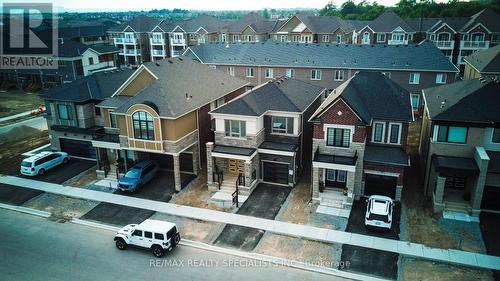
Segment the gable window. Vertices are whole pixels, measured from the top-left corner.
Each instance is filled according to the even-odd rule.
[[[366,32],[363,34],[363,38],[362,43],[365,44],[370,44],[370,34],[367,32]]]
[[[298,35],[292,35],[292,41],[295,42],[299,42],[300,40],[300,36]]]
[[[405,35],[402,33],[393,33],[392,36],[392,41],[400,43],[404,41],[404,39]]]
[[[110,127],[112,128],[116,128],[117,126],[117,121],[116,121],[117,119],[115,114],[113,114],[113,111],[110,111],[109,113]]]
[[[381,122],[374,122],[373,129],[372,138],[372,142],[381,143],[385,142],[384,141],[385,129],[385,123]]]
[[[234,67],[228,67],[227,70],[229,75],[234,77],[235,75],[234,71]]]
[[[413,109],[418,109],[420,105],[420,95],[418,94],[411,94],[411,104]]]
[[[484,41],[484,33],[473,33],[471,36],[471,41],[477,42],[481,42]]]
[[[190,35],[189,33],[190,40],[196,40],[196,33],[191,33]]]
[[[323,35],[322,38],[322,42],[329,42],[330,40],[330,36],[328,35]]]
[[[248,67],[247,69],[246,67],[246,77],[254,77],[254,69],[252,67]]]
[[[316,69],[312,69],[314,70],[311,70],[311,80],[321,80],[321,70]]]
[[[295,76],[295,70],[290,68],[288,69],[286,69],[286,76],[290,78],[294,78]]]
[[[377,34],[377,42],[385,42],[386,34],[384,33],[381,33]]]
[[[240,40],[239,36],[240,35],[236,34],[234,35],[233,36],[233,42],[239,42]]]
[[[198,43],[200,44],[204,44],[205,42],[205,34],[200,34],[198,39]]]
[[[291,117],[272,116],[272,133],[287,134],[293,134],[294,126],[294,119],[295,118]]]
[[[327,128],[326,145],[328,146],[341,147],[348,148],[350,145],[351,130],[349,129],[335,128]]]
[[[389,126],[389,143],[392,144],[400,144],[400,142],[402,126],[400,123],[390,123]]]
[[[153,116],[150,114],[144,111],[138,111],[133,114],[132,115],[133,126],[134,132],[134,138],[138,139],[153,140],[155,139],[154,134],[154,125]]]
[[[273,68],[266,68],[265,71],[265,78],[273,78]]]
[[[492,135],[492,139],[491,142],[494,143],[500,143],[500,128],[494,128],[493,131]]]
[[[70,105],[60,104],[58,104],[57,107],[59,119],[66,120],[71,120],[72,118],[72,109]]]
[[[344,70],[337,70],[335,71],[334,80],[337,81],[343,81],[344,79]]]
[[[342,42],[342,35],[337,35],[336,38],[336,42],[337,44],[341,44]]]
[[[88,59],[89,65],[93,65],[94,63],[94,58],[93,57],[89,57]]]
[[[434,136],[435,134],[434,140],[440,142],[454,143],[465,144],[467,136],[468,128],[466,127],[447,126],[441,125],[436,125],[434,129]]]
[[[245,121],[233,120],[225,120],[225,136],[230,137],[234,137],[241,138],[246,137],[246,123]]]
[[[440,74],[436,74],[436,84],[446,84],[446,74],[438,73]]]
[[[409,84],[419,84],[420,74],[418,73],[410,73],[409,78]]]

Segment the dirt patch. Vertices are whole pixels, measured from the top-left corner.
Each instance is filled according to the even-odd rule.
[[[160,213],[155,213],[150,219],[154,219],[172,222],[176,224],[179,228],[179,230],[183,239],[192,240],[207,243],[211,243],[216,237],[222,228],[224,224],[208,222],[197,220],[176,216]]]
[[[68,219],[72,217],[78,218],[82,216],[91,210],[100,203],[98,202],[92,201],[72,198],[48,193],[45,193],[30,200],[23,204],[23,207],[32,208],[39,210],[50,212],[52,213],[52,217],[57,218],[63,218]]]
[[[266,232],[265,234],[254,251],[261,254],[283,258],[312,264],[327,267],[337,267],[336,264],[340,262],[341,252],[342,248],[340,244],[330,244],[293,237]]]
[[[44,106],[44,102],[37,93],[28,93],[24,91],[18,90],[13,90],[15,91],[0,92],[0,117],[4,117],[9,116],[27,111],[36,110],[40,106]]]
[[[402,263],[402,279],[405,280],[451,281],[458,281],[481,280],[487,281],[488,280],[494,280],[491,270],[475,269],[434,262],[408,258],[403,258]]]
[[[20,163],[25,157],[20,154],[32,150],[48,143],[49,143],[48,135],[48,131],[41,132],[39,131],[34,133],[34,135],[15,141],[4,143],[0,151],[0,173],[3,174],[13,175],[19,172],[19,167]]]
[[[79,175],[70,179],[63,183],[63,184],[67,186],[78,187],[85,187],[97,181],[97,176],[96,171],[94,167],[93,167]]]
[[[202,169],[196,178],[186,187],[180,192],[174,195],[171,200],[171,203],[195,207],[208,209],[220,211],[230,212],[232,210],[228,209],[219,207],[214,204],[210,202],[211,197],[213,196],[214,192],[209,191],[207,186],[206,169]]]

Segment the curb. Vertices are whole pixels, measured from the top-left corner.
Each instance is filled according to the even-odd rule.
[[[42,211],[30,208],[26,208],[26,207],[12,205],[0,203],[0,208],[23,213],[41,217],[46,218],[50,217],[51,215],[51,213],[50,212]]]

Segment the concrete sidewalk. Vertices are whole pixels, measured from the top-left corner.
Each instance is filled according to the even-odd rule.
[[[370,248],[385,251],[397,253],[405,256],[425,259],[473,267],[500,270],[500,257],[449,249],[430,248],[420,244],[351,233],[297,224],[265,219],[186,206],[143,199],[60,185],[9,176],[1,176],[0,183],[43,191],[76,198],[98,201],[150,210],[163,213],[195,219],[236,225],[265,230],[275,233],[328,243],[338,243]]]

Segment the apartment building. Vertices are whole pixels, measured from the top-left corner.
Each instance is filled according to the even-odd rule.
[[[209,111],[245,92],[248,82],[232,77],[187,58],[175,58],[146,63],[142,65],[106,99],[97,105],[101,110],[105,135],[92,140],[92,146],[97,149],[98,177],[124,173],[132,163],[146,159],[154,160],[160,165],[160,169],[174,171],[175,188],[178,192],[181,187],[181,172],[197,174],[201,163],[206,161],[205,151],[207,142],[213,141]],[[201,83],[193,83],[194,78]]]
[[[469,56],[464,59],[465,63],[464,78],[468,80],[473,79],[484,77],[488,77],[494,79],[498,79],[500,76],[500,45],[484,50],[476,52]]]
[[[207,180],[208,188],[215,191],[220,191],[232,194],[237,188],[240,195],[248,196],[260,182],[293,187],[298,180],[304,168],[309,169],[312,133],[311,128],[307,120],[320,104],[326,89],[306,82],[285,77],[279,77],[255,88],[251,91],[210,112],[214,121],[215,141],[208,143],[206,148],[207,158]]]
[[[479,78],[431,88],[422,90],[426,100],[421,137],[420,153],[422,172],[425,176],[424,185],[424,193],[432,198],[433,207],[435,211],[447,210],[477,215],[484,209],[499,211],[498,202],[500,195],[500,110],[500,96],[500,86],[497,81],[489,78]]]
[[[361,197],[375,194],[388,196],[396,200],[400,200],[402,191],[405,168],[411,164],[407,152],[407,137],[409,123],[413,121],[413,113],[410,100],[410,92],[381,73],[360,71],[345,81],[331,93],[309,119],[313,126],[312,163],[312,181],[311,188],[312,200],[318,202],[322,205],[343,210],[349,212],[353,202]]]

